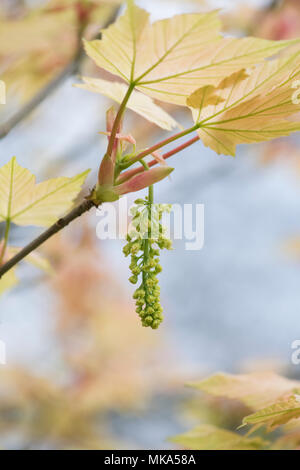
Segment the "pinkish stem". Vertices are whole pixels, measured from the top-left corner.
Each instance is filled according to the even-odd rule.
[[[192,145],[199,140],[199,136],[194,137],[183,144],[166,153],[161,156],[165,160],[176,154],[180,152],[186,148]],[[146,170],[141,166],[142,167],[135,168],[131,170],[129,170],[120,175],[117,181],[118,185],[126,181],[130,178]],[[147,164],[149,168],[159,163],[157,160],[154,159]]]

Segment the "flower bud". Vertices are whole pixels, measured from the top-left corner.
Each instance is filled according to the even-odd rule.
[[[116,193],[120,196],[128,193],[135,192],[150,186],[160,181],[169,175],[173,170],[173,168],[167,166],[165,167],[160,167],[149,170],[135,176],[134,176],[127,181],[119,185],[115,186]]]

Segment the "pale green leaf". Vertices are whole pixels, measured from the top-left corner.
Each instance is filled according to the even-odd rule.
[[[300,382],[287,379],[272,372],[258,372],[258,373],[235,375],[219,373],[212,376],[204,380],[190,384],[192,387],[214,396],[219,397],[223,397],[231,399],[236,399],[248,406],[255,409],[259,409],[272,403],[287,393],[291,393],[293,390],[300,389]]]
[[[211,425],[201,425],[188,432],[171,438],[170,441],[178,445],[183,448],[194,450],[257,450],[262,449],[265,444],[263,440],[259,438],[247,438],[236,433],[227,430],[221,429]]]
[[[127,104],[128,108],[140,115],[149,121],[154,123],[163,129],[170,130],[178,126],[175,120],[166,112],[161,108],[155,104],[151,98],[137,91],[133,91]],[[120,104],[123,100],[128,88],[127,84],[116,82],[112,82],[101,79],[96,79],[83,77],[84,85],[75,85],[75,86],[94,92],[102,94],[113,100],[114,100]]]
[[[295,86],[300,77],[300,50],[293,47],[285,53],[278,59],[268,61],[252,70],[242,70],[221,81],[217,87],[204,87],[195,91],[188,99],[187,103],[192,109],[194,120],[200,127],[198,133],[203,142],[219,154],[234,155],[237,144],[260,142],[287,135],[300,129],[300,121],[290,119],[298,114],[300,110],[300,102],[294,100],[298,92]]]
[[[281,400],[267,407],[262,409],[255,413],[245,417],[243,420],[243,425],[266,425],[270,431],[279,426],[287,423],[292,420],[300,417],[300,403],[299,396],[293,395],[283,400]]]
[[[185,106],[187,97],[196,89],[205,85],[217,85],[220,80],[244,67],[252,66],[277,53],[291,43],[290,41],[270,41],[251,37],[239,39],[231,38],[223,38],[220,34],[221,24],[216,11],[205,14],[184,14],[150,24],[148,13],[134,5],[132,1],[128,1],[128,8],[124,15],[114,24],[102,32],[102,40],[85,41],[85,49],[90,58],[100,67],[122,78],[129,83],[134,83],[140,90],[154,98],[164,101]]]
[[[52,179],[36,184],[34,175],[28,170],[18,165],[16,159],[12,158],[10,162],[0,168],[0,221],[9,220],[18,225],[26,225],[49,226],[53,223],[68,210],[72,207],[74,200],[80,191],[88,173],[87,171],[72,178],[63,177]]]

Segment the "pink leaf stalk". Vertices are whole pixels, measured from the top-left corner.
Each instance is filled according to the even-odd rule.
[[[105,185],[114,185],[114,178],[116,158],[118,147],[119,142],[117,137],[114,142],[113,149],[111,156],[107,154],[105,154],[100,165],[98,176],[98,182],[100,186]],[[116,116],[116,110],[112,107],[107,111],[106,118],[106,123],[107,135],[110,136]],[[119,124],[118,130],[118,134],[120,134],[122,127],[122,123]]]
[[[123,141],[127,142],[133,145],[136,145],[136,141],[132,135],[131,134],[127,134],[127,135],[117,133],[116,136],[116,140]],[[111,132],[100,132],[100,134],[105,135],[109,137],[111,136]]]
[[[152,155],[157,162],[158,163],[164,166],[166,166],[166,163],[163,157],[160,152],[156,151],[152,153]]]
[[[164,161],[165,160],[180,152],[186,148],[190,146],[199,141],[199,136],[194,137],[183,144],[179,146],[168,152],[164,153],[161,157]],[[134,168],[126,171],[121,174],[117,179],[117,183],[120,184],[126,181],[130,178],[145,171],[146,170],[142,167],[137,167],[139,168]],[[148,163],[148,167],[150,168],[154,166],[158,163],[157,158],[156,158],[149,162]],[[153,151],[152,154],[153,156]]]

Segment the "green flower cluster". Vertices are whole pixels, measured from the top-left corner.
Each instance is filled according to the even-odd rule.
[[[165,236],[165,231],[162,225],[161,221],[163,213],[171,211],[171,205],[167,204],[152,204],[146,196],[145,200],[141,199],[136,200],[131,212],[133,216],[132,226],[127,236],[127,243],[123,250],[125,256],[131,255],[131,261],[130,268],[132,275],[129,279],[131,283],[137,284],[140,276],[142,276],[142,281],[140,286],[134,293],[133,297],[136,304],[136,311],[140,317],[143,326],[157,329],[163,320],[161,303],[160,302],[160,288],[158,284],[157,276],[162,270],[159,260],[160,250],[165,249],[172,249],[172,241]]]

